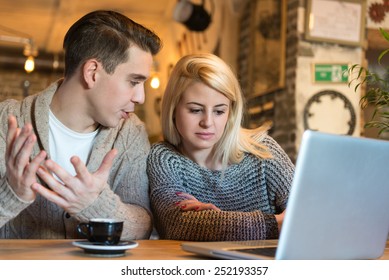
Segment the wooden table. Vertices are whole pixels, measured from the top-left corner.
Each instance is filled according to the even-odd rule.
[[[71,244],[76,240],[66,239],[54,240],[10,239],[0,239],[0,260],[93,260],[112,257],[104,257],[85,254],[83,249],[77,247]],[[139,244],[137,248],[130,249],[126,251],[124,256],[114,257],[114,259],[120,259],[125,260],[129,259],[138,260],[173,260],[180,259],[184,260],[197,259],[202,259],[194,255],[181,249],[181,241],[163,240],[136,240]]]
[[[68,239],[54,240],[4,239],[0,239],[0,260],[92,260],[108,258],[110,257],[98,257],[87,254],[81,249],[72,245],[73,240]],[[126,251],[125,255],[120,257],[116,257],[113,259],[130,260],[199,260],[206,259],[184,251],[181,248],[181,241],[167,240],[137,240],[140,246]],[[388,240],[384,254],[381,259],[389,260],[389,242]]]

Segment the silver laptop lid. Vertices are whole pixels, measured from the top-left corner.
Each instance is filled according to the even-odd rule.
[[[382,255],[389,232],[389,173],[388,169],[389,153],[389,141],[343,136],[311,131],[305,131],[298,157],[294,179],[276,255],[276,259],[375,259]]]

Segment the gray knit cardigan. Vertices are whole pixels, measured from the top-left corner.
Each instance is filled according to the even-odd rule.
[[[58,81],[44,91],[37,95],[30,96],[21,102],[10,100],[0,103],[0,154],[3,158],[0,162],[0,238],[32,238],[36,239],[69,238],[80,238],[76,232],[76,225],[81,221],[85,221],[94,217],[108,217],[124,219],[123,239],[139,239],[148,238],[152,230],[151,217],[148,194],[148,183],[146,171],[146,160],[150,146],[144,125],[135,115],[131,115],[126,121],[122,121],[118,127],[112,129],[108,128],[101,128],[96,137],[90,157],[87,163],[87,167],[90,172],[94,172],[100,165],[103,158],[110,149],[114,148],[118,150],[106,187],[97,199],[88,207],[76,215],[71,217],[55,204],[38,195],[34,202],[27,202],[20,199],[12,192],[5,177],[5,164],[4,157],[6,145],[7,117],[11,113],[17,117],[19,127],[30,121],[39,140],[33,150],[33,157],[42,149],[50,155],[48,139],[49,106],[60,81]]]
[[[294,165],[286,154],[273,138],[266,136],[263,141],[274,157],[270,159],[260,159],[250,154],[245,154],[243,159],[240,163],[231,165],[224,171],[213,171],[200,166],[191,160],[177,152],[174,147],[165,142],[158,143],[153,145],[149,154],[147,168],[150,186],[150,197],[157,230],[161,238],[168,239],[199,241],[248,240],[278,238],[278,227],[274,214],[280,213],[285,209],[294,173]],[[211,210],[183,212],[174,204],[180,200],[175,192],[184,192],[193,195],[201,202],[214,204],[222,210],[221,212]]]

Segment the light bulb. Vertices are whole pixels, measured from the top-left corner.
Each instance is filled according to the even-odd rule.
[[[158,89],[160,85],[160,81],[158,77],[156,76],[154,76],[151,80],[150,84],[153,89]]]
[[[35,67],[34,57],[32,56],[28,56],[27,60],[25,62],[24,68],[27,73],[29,73],[33,71]]]

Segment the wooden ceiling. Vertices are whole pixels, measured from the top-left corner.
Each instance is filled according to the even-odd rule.
[[[67,30],[75,21],[88,12],[99,9],[104,9],[115,10],[123,13],[138,22],[152,29],[159,34],[164,33],[163,27],[166,26],[166,22],[172,21],[173,10],[177,0],[90,0],[0,0],[0,35],[19,37],[27,37],[32,38],[39,51],[54,53],[61,52],[63,38]],[[0,40],[0,47],[18,44]]]

